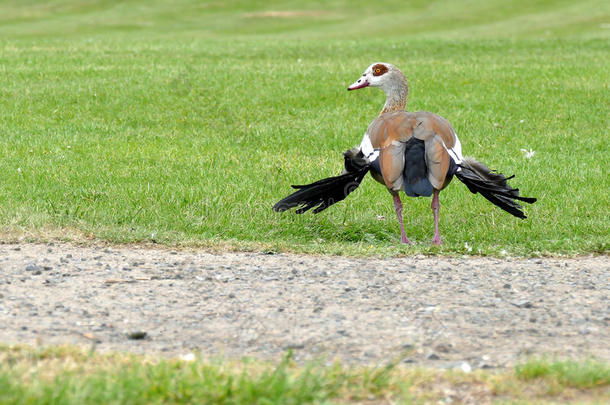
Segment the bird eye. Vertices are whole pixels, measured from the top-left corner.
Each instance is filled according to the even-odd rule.
[[[388,69],[385,65],[381,64],[377,64],[373,66],[372,67],[372,74],[375,76],[380,76],[384,74],[388,71]]]

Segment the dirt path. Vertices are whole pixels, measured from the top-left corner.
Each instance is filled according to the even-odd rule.
[[[323,355],[327,359],[339,358],[350,363],[383,363],[403,355],[403,362],[436,367],[499,367],[511,365],[527,354],[553,353],[574,357],[592,355],[610,362],[610,263],[607,256],[570,259],[408,258],[380,260],[245,253],[218,254],[134,248],[79,247],[57,244],[0,245],[0,343],[69,343],[95,346],[100,350],[116,350],[143,353],[161,352],[169,356],[185,355],[195,349],[205,353],[236,357],[251,355],[263,358],[276,358],[291,348],[299,360]]]

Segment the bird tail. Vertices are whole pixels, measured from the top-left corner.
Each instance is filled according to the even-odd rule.
[[[273,206],[273,210],[277,212],[282,212],[295,207],[299,207],[295,212],[300,214],[314,208],[313,212],[316,214],[324,210],[334,204],[344,199],[359,186],[362,180],[370,168],[370,164],[359,149],[356,148],[343,153],[345,162],[345,170],[341,175],[327,178],[305,185],[292,185],[297,191],[281,200]]]
[[[471,192],[475,194],[478,192],[490,202],[518,218],[525,219],[526,217],[522,210],[522,206],[518,204],[516,200],[522,201],[531,204],[538,200],[535,198],[523,197],[519,195],[519,189],[510,187],[506,181],[512,179],[514,175],[507,178],[502,174],[491,170],[482,163],[470,158],[464,160],[458,165],[460,168],[454,175],[466,185]]]

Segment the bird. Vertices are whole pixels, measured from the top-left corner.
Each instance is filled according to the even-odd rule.
[[[317,214],[345,198],[357,188],[368,172],[378,182],[384,185],[392,197],[401,235],[401,243],[412,244],[405,231],[403,217],[403,207],[400,191],[410,197],[432,197],[431,206],[434,219],[434,230],[433,245],[442,245],[439,229],[439,214],[440,210],[439,195],[455,177],[465,184],[472,194],[478,193],[495,205],[514,216],[523,219],[527,218],[518,201],[532,204],[538,199],[520,196],[519,189],[511,187],[507,182],[515,176],[507,177],[473,158],[463,158],[461,142],[448,120],[437,114],[425,111],[409,112],[405,110],[409,89],[406,76],[395,66],[389,63],[375,62],[366,68],[363,74],[346,89],[352,91],[369,87],[378,88],[385,93],[386,101],[378,116],[368,127],[359,146],[343,152],[345,170],[339,175],[319,180],[313,183],[292,186],[296,191],[275,204],[272,209],[278,213],[297,207],[296,213],[301,214],[311,209]]]

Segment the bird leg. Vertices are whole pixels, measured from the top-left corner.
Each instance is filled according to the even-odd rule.
[[[433,198],[431,204],[431,208],[433,212],[434,218],[435,234],[431,244],[438,245],[442,245],[442,242],[439,231],[439,213],[440,209],[439,198],[439,190],[433,189]]]
[[[393,194],[393,198],[395,209],[401,232],[401,243],[408,244],[412,244],[406,235],[406,233],[404,227],[403,219],[402,214],[402,203],[400,197],[398,193],[394,193],[396,194]]]

